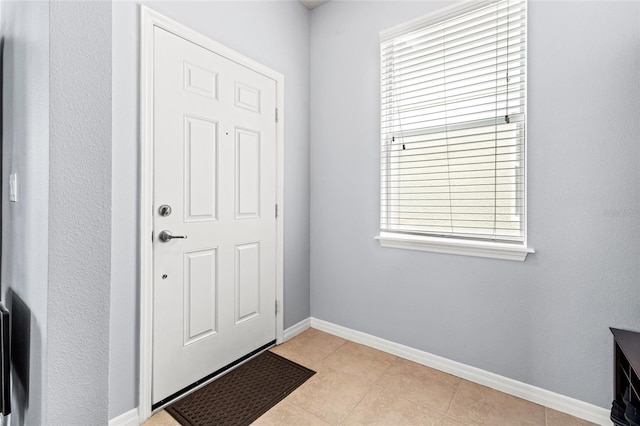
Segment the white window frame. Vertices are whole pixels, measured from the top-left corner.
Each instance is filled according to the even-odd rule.
[[[414,250],[450,254],[518,261],[524,261],[529,253],[536,252],[527,245],[527,223],[528,219],[527,202],[527,175],[528,171],[527,158],[527,126],[525,126],[524,163],[524,191],[523,208],[525,216],[523,226],[523,243],[517,244],[479,240],[475,240],[452,237],[445,237],[380,231],[379,235],[375,237],[382,247]],[[498,0],[487,0],[479,2],[471,0],[460,4],[460,3],[394,27],[380,33],[380,42],[420,29],[442,20],[482,7],[482,5],[494,3]],[[526,104],[528,99],[527,84],[525,84],[525,117],[527,108]],[[524,71],[528,75],[527,64]],[[382,69],[380,73],[382,88]],[[382,198],[382,187],[379,192]]]

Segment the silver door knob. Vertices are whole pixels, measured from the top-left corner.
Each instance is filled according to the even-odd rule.
[[[166,230],[162,230],[158,236],[158,238],[163,242],[168,242],[173,239],[187,239],[186,235],[179,236],[175,236],[171,234],[172,233]]]

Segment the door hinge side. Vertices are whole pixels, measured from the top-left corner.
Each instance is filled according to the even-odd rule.
[[[275,208],[275,218],[278,218],[278,214],[279,214],[278,210],[278,206],[276,203]]]
[[[278,302],[276,299],[275,304],[275,313],[277,316],[278,312]]]
[[[151,236],[151,242],[155,241],[154,240],[154,231],[152,231]]]
[[[279,119],[278,108],[276,108],[275,111],[275,122],[278,123]]]

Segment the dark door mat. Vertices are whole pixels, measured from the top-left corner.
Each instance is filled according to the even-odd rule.
[[[218,425],[223,426],[248,425],[266,412],[311,377],[315,372],[273,353],[267,351],[188,396],[170,405],[165,410],[183,426],[197,426]]]

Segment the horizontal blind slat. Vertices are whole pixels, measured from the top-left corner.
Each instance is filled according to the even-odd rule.
[[[404,128],[397,126],[396,128],[390,127],[383,128],[383,135],[396,135],[401,136],[404,134],[413,134],[420,133],[427,134],[447,132],[468,129],[472,129],[478,126],[486,126],[490,123],[496,126],[524,122],[524,114],[517,114],[515,115],[509,115],[510,120],[509,124],[505,122],[504,116],[495,117],[486,119],[474,120],[464,123],[445,124],[438,122],[433,124],[429,127],[420,127],[414,126],[410,128]]]
[[[510,147],[519,146],[524,144],[524,126],[521,126],[522,123],[514,123],[520,127],[510,130],[499,131],[494,134],[480,133],[468,136],[457,136],[449,138],[429,137],[433,135],[440,135],[440,133],[436,133],[429,135],[419,136],[404,136],[400,134],[396,136],[392,136],[389,141],[381,146],[381,155],[400,160],[407,156],[413,155],[404,151],[421,148],[438,148],[465,149],[470,146],[479,145],[486,145],[492,143],[500,147]]]
[[[447,138],[437,137],[429,138],[427,134],[423,137],[415,136],[405,136],[401,134],[392,137],[392,141],[383,145],[381,151],[383,155],[390,154],[396,151],[405,151],[409,149],[425,147],[432,148],[449,147],[455,149],[464,149],[465,146],[471,145],[484,144],[494,142],[498,146],[517,146],[524,143],[523,136],[523,130],[519,127],[513,129],[496,131],[495,133],[480,133],[469,135],[451,136]]]
[[[446,133],[450,144],[455,144],[457,140],[466,138],[483,137],[496,134],[500,137],[499,135],[510,132],[519,131],[524,128],[524,123],[519,121],[514,121],[508,124],[503,123],[496,129],[495,122],[479,123],[469,128],[459,128],[461,129],[445,128],[437,132],[415,131],[414,132],[402,131],[385,133],[388,138],[382,141],[383,146],[393,143],[392,138],[401,138],[406,142],[400,142],[406,144],[412,141],[419,142],[426,141],[443,140],[442,133]]]

